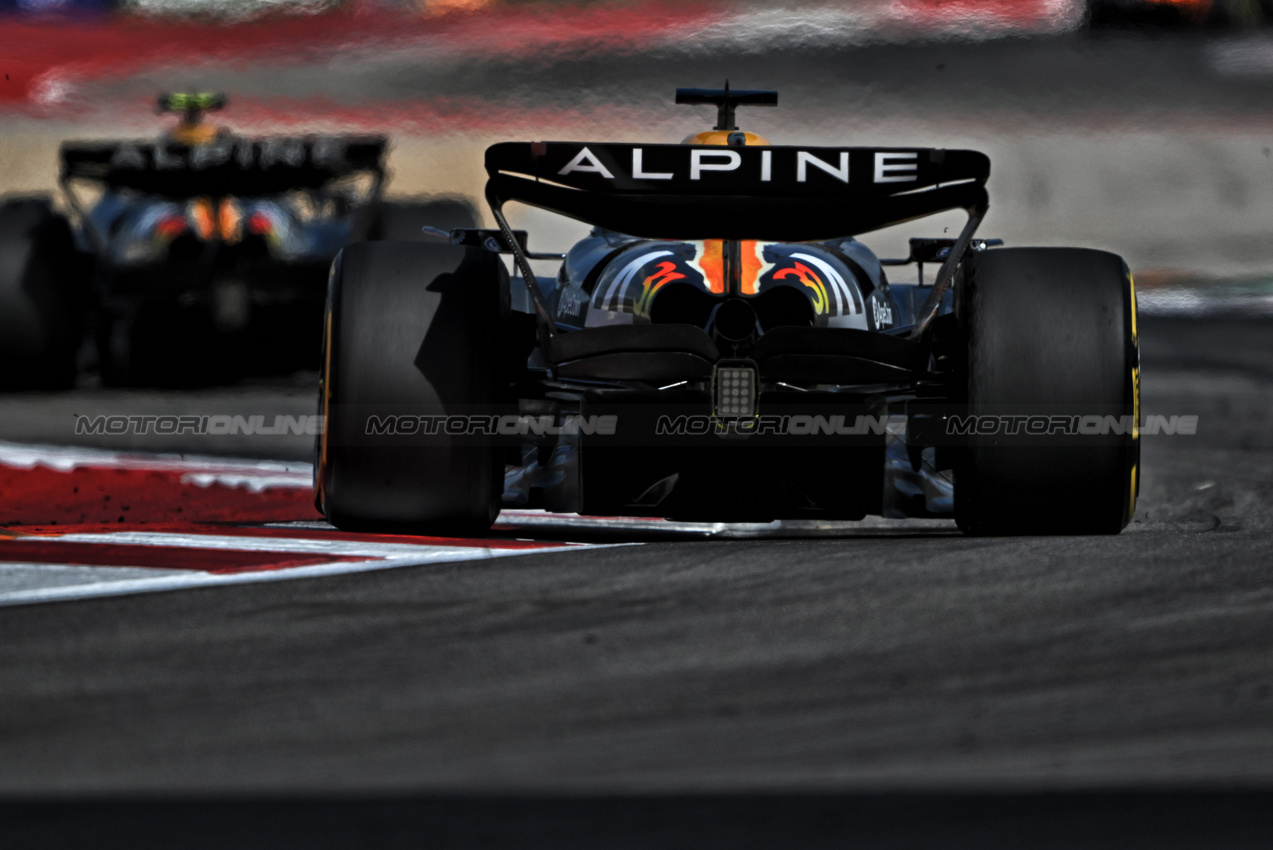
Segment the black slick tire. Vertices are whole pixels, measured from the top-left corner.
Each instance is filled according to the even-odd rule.
[[[433,198],[383,200],[378,203],[372,225],[368,234],[368,241],[437,241],[437,236],[426,236],[422,231],[423,225],[447,231],[459,228],[470,228],[478,226],[478,215],[472,204],[462,197],[441,196]]]
[[[87,298],[88,261],[76,249],[71,231],[66,219],[55,212],[45,198],[22,198],[0,204],[0,389],[67,389],[75,383],[78,351],[83,337]]]
[[[497,254],[442,244],[378,242],[348,245],[333,263],[326,312],[320,409],[325,425],[316,447],[315,503],[333,525],[352,530],[464,535],[486,531],[497,516],[502,493],[503,451],[487,440],[451,437],[446,434],[396,434],[368,427],[369,417],[455,415],[487,411],[503,397],[503,327],[508,317],[508,275]]]
[[[963,369],[968,414],[975,418],[994,416],[998,425],[973,431],[955,457],[955,507],[958,526],[970,534],[1114,534],[1126,527],[1134,512],[1139,470],[1138,398],[1139,359],[1133,282],[1125,262],[1114,254],[1088,249],[1022,248],[993,250],[971,255],[958,288],[957,313],[963,339]]]

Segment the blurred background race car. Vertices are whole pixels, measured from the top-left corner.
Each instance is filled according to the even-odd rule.
[[[1246,28],[1266,25],[1273,20],[1273,3],[1268,0],[1088,0],[1086,7],[1086,21],[1092,29],[1162,27],[1166,28],[1199,27]]]
[[[462,202],[382,202],[388,141],[384,135],[313,134],[245,137],[206,121],[206,113],[226,106],[226,96],[215,93],[161,94],[158,110],[179,116],[177,124],[155,139],[62,143],[60,154],[64,211],[49,196],[12,199],[0,206],[0,382],[9,387],[51,389],[71,386],[81,366],[95,364],[105,384],[175,386],[216,382],[243,376],[317,368],[326,277],[332,259],[344,244],[369,238],[415,238],[424,222],[445,226],[472,224],[472,211]]]

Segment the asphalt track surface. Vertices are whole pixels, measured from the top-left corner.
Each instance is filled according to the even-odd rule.
[[[845,797],[775,797],[760,805],[805,846],[873,836],[882,846],[949,839],[953,822],[984,846],[1009,846],[1046,823],[1054,846],[1136,846],[1136,841],[1267,846],[1273,759],[1273,440],[1267,431],[1273,387],[1273,322],[1222,318],[1143,320],[1143,409],[1200,416],[1198,435],[1145,439],[1143,490],[1134,524],[1118,537],[967,539],[945,526],[845,529],[836,537],[690,540],[611,534],[598,541],[636,545],[284,582],[10,608],[0,622],[0,794],[41,797],[111,795],[169,801],[129,819],[116,808],[74,808],[90,824],[124,830],[182,820],[172,796],[194,801],[198,818],[221,824],[303,821],[314,834],[337,812],[411,830],[445,822],[457,835],[518,843],[491,822],[608,839],[625,824],[652,842],[675,833],[720,837],[721,822],[743,823],[757,811],[742,793],[849,794]],[[58,834],[65,809],[26,808],[16,822],[38,835]],[[418,795],[456,795],[456,808],[430,809]],[[590,808],[572,795],[635,795]]]

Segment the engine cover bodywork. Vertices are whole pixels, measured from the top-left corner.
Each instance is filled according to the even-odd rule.
[[[894,326],[892,303],[878,260],[866,247],[852,238],[824,243],[789,243],[752,240],[710,240],[688,241],[639,240],[598,231],[576,245],[566,258],[561,285],[555,293],[556,319],[563,325],[588,329],[619,324],[686,324],[711,329],[722,304],[735,299],[747,302],[755,313],[758,335],[782,326],[824,327],[881,330]]]

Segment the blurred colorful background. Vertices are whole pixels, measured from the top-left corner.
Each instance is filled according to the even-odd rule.
[[[779,89],[781,108],[747,116],[748,126],[776,142],[905,144],[980,147],[992,156],[991,210],[983,231],[1017,244],[1084,244],[1116,250],[1128,257],[1147,285],[1179,276],[1258,283],[1273,269],[1273,67],[1272,4],[1258,0],[1084,2],[1080,0],[848,0],[841,2],[465,0],[351,0],[3,0],[0,17],[0,194],[54,190],[57,146],[64,139],[159,133],[167,122],[152,110],[161,90],[217,90],[231,99],[217,120],[242,133],[303,130],[387,132],[393,137],[389,194],[480,193],[482,149],[491,142],[511,138],[591,138],[675,141],[711,122],[710,114],[671,105],[676,85],[722,85]]]

